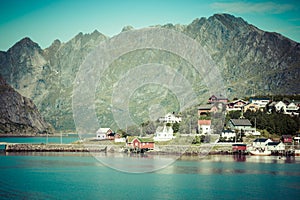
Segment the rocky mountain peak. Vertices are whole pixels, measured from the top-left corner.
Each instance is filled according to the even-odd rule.
[[[41,49],[39,45],[31,40],[29,37],[26,37],[22,39],[18,42],[12,47],[8,50],[8,53],[14,53],[12,54],[16,53],[21,52],[19,53],[25,52],[29,52],[33,50],[41,51]]]
[[[241,18],[240,17],[236,17],[232,15],[228,14],[216,14],[211,17],[208,18],[208,22],[210,23],[217,28],[219,26],[225,31],[229,31],[234,34],[247,32],[251,28],[248,23]]]
[[[121,31],[122,32],[133,30],[135,28],[133,26],[127,25],[129,26],[124,26]]]

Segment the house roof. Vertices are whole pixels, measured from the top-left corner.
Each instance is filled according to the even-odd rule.
[[[137,139],[141,142],[154,142],[153,138],[144,138],[143,136],[143,138],[135,136],[128,136],[128,138],[127,138],[129,143],[132,143],[134,139]]]
[[[242,102],[246,104],[249,103],[247,101],[240,99],[236,99],[238,100],[235,100],[227,103],[230,104],[234,104],[240,102]]]
[[[282,142],[268,142],[268,146],[276,146]]]
[[[201,125],[211,125],[211,120],[198,120],[198,124]]]
[[[254,142],[265,142],[269,139],[265,138],[258,138],[253,141]]]
[[[278,103],[277,101],[275,105],[281,105],[279,104],[283,105],[286,105],[284,102],[280,101]]]
[[[109,128],[99,128],[97,131],[97,133],[106,133],[110,130],[112,129]]]
[[[291,103],[287,106],[288,108],[291,107],[297,107],[297,105],[293,102]]]
[[[252,126],[251,122],[247,119],[230,119],[231,123],[235,126]]]
[[[153,138],[138,138],[138,140],[140,140],[142,142],[154,142]]]

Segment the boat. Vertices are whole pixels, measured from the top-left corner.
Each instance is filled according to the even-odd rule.
[[[250,154],[260,156],[270,156],[271,155],[271,151],[267,150],[257,149],[255,150],[250,151],[249,150]]]

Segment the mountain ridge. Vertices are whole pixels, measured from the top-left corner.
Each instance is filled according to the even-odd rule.
[[[299,94],[300,60],[300,44],[277,33],[266,32],[246,22],[242,18],[227,14],[216,14],[208,18],[197,18],[187,25],[174,24],[157,25],[157,27],[167,28],[182,32],[200,43],[213,59],[223,77],[227,90],[227,94],[229,98],[248,96],[255,94]],[[72,94],[74,81],[79,68],[86,56],[102,42],[110,39],[97,30],[88,34],[79,33],[67,42],[56,40],[48,47],[43,49],[29,38],[25,38],[18,42],[6,52],[0,52],[0,73],[9,84],[24,96],[31,98],[37,106],[44,117],[58,130],[74,130],[75,125],[73,120],[72,107]],[[123,63],[116,61],[113,67],[116,71],[122,71],[121,66],[141,64],[137,57],[142,57],[150,62],[169,58],[168,54],[160,54],[152,50],[148,52],[139,52],[122,57]],[[134,28],[126,25],[121,31],[129,31]],[[188,70],[188,65],[183,63],[183,70]],[[112,115],[105,113],[105,121]],[[102,98],[109,104],[109,100],[106,96]],[[173,56],[171,63],[177,61]],[[103,94],[108,95],[104,87]],[[99,116],[104,115],[99,109]],[[103,124],[110,126],[112,122]]]

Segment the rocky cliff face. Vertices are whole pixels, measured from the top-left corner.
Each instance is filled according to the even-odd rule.
[[[271,33],[260,30],[254,26],[249,24],[242,19],[226,14],[218,14],[208,18],[195,19],[190,25],[175,25],[169,24],[161,26],[182,32],[197,40],[207,51],[215,62],[224,80],[227,94],[229,98],[263,94],[300,94],[300,44],[295,42],[276,33]],[[31,98],[47,121],[51,123],[56,129],[65,130],[74,130],[75,126],[73,121],[72,102],[73,83],[79,68],[87,54],[107,38],[96,30],[91,34],[79,34],[65,44],[56,39],[51,46],[43,50],[37,44],[26,38],[17,43],[6,52],[0,52],[0,73],[6,81],[24,96]],[[203,95],[207,95],[205,86],[201,83],[201,79],[193,71],[191,66],[186,61],[167,52],[162,52],[158,50],[143,50],[129,53],[114,62],[103,78],[102,85],[97,87],[96,97],[97,101],[97,113],[101,123],[110,128],[113,123],[112,114],[108,107],[111,102],[111,94],[114,84],[129,70],[128,66],[136,66],[159,61],[163,64],[170,66],[188,78],[192,79],[194,89]],[[171,99],[176,99],[172,94],[161,89],[161,87],[151,86],[150,88],[137,90],[132,96],[136,96],[135,100],[131,101],[130,107],[137,113],[141,113],[149,105],[163,104],[167,106],[174,105],[169,111],[174,111],[178,105],[171,100],[166,102],[167,96]],[[156,99],[158,93],[161,99],[145,103],[144,98]],[[123,31],[130,31],[133,27],[125,27]],[[141,95],[142,90],[147,91],[147,95]],[[135,116],[140,119],[143,116]]]
[[[43,118],[38,111],[37,108],[31,100],[27,98],[22,96],[11,87],[10,85],[6,84],[5,80],[0,77],[0,134],[18,134],[27,135],[51,133],[53,129],[50,124],[46,123]]]
[[[221,71],[227,87],[229,96],[240,96],[256,94],[300,94],[299,84],[300,66],[300,44],[282,36],[280,34],[267,32],[260,30],[254,26],[247,23],[242,19],[226,14],[219,14],[206,19],[203,18],[195,20],[191,24],[186,27],[185,32],[196,39],[205,47],[219,67]]]

